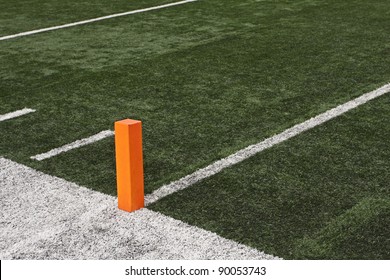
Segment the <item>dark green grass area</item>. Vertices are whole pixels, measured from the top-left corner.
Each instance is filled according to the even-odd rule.
[[[65,1],[53,0],[27,0],[29,1],[18,0],[10,1],[0,0],[0,37],[17,33],[43,28],[70,23],[71,22],[85,20],[117,13],[140,9],[178,1],[174,0],[116,0],[112,1],[100,0],[69,0]]]
[[[34,114],[0,123],[0,155],[49,173],[110,194],[115,194],[113,139],[109,139],[41,162],[31,161],[29,157],[114,127],[113,122],[126,117],[143,120],[145,168],[145,186],[147,194],[164,184],[177,179],[251,144],[258,142],[293,125],[390,81],[388,1],[263,1],[209,0],[185,5],[7,41],[0,42],[0,114],[27,107],[38,109]]]
[[[390,259],[390,253],[390,161],[390,127],[388,123],[390,112],[390,98],[386,95],[327,123],[280,144],[193,186],[159,201],[150,208],[232,239],[287,259]]]

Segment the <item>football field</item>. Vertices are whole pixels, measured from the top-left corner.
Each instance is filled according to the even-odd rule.
[[[159,0],[105,1],[100,0],[70,1],[47,0],[11,1],[0,0],[0,164],[0,195],[3,206],[10,202],[10,176],[18,176],[14,169],[26,174],[35,169],[44,178],[93,190],[78,193],[77,197],[97,192],[109,205],[116,195],[114,136],[114,122],[126,118],[141,120],[143,124],[144,177],[147,206],[142,213],[179,221],[208,234],[216,234],[224,240],[267,254],[287,259],[390,259],[390,253],[390,2],[385,0],[363,1],[307,0],[287,1],[230,0],[166,1]],[[121,253],[116,257],[143,258],[139,255]],[[10,217],[2,214],[2,227],[6,228]],[[15,189],[29,181],[15,179]],[[157,254],[148,257],[165,258],[173,256]],[[178,255],[172,257],[192,258],[196,255]],[[78,200],[66,199],[69,207]],[[260,256],[248,252],[247,258]],[[48,258],[62,258],[58,254]]]

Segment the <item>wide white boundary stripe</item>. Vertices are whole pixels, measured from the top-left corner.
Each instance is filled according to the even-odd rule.
[[[0,37],[0,41],[5,40],[11,39],[19,37],[31,35],[44,32],[60,29],[81,25],[113,18],[134,14],[146,12],[154,10],[166,8],[170,7],[198,1],[199,0],[186,0],[177,2],[156,6],[148,8],[141,9],[120,13],[109,15],[91,19],[61,25],[57,26],[39,29],[20,33],[6,36]]]
[[[76,140],[76,141],[58,148],[53,149],[45,153],[39,154],[31,157],[29,158],[34,159],[40,161],[57,155],[67,151],[87,145],[88,145],[103,139],[114,135],[114,132],[110,130],[100,131],[99,133],[84,139]]]
[[[24,108],[24,109],[19,110],[9,113],[2,115],[0,115],[0,122],[3,121],[14,118],[30,113],[35,112],[36,110],[28,108]]]
[[[118,210],[116,197],[100,193],[56,177],[44,174],[33,169],[4,158],[0,157],[0,259],[148,259],[152,260],[181,259],[245,259],[249,260],[270,259],[278,259],[273,256],[230,240],[223,238],[216,234],[196,227],[145,208],[131,213]]]
[[[291,138],[303,132],[315,127],[343,114],[348,111],[357,107],[369,101],[387,93],[390,92],[390,83],[382,87],[336,107],[314,117],[302,123],[296,125],[282,132],[254,145],[251,145],[227,157],[217,161],[206,167],[198,170],[191,174],[169,184],[163,186],[145,197],[145,204],[148,205],[162,198],[178,191],[186,188],[204,179],[220,172],[224,169],[240,162],[262,151]]]

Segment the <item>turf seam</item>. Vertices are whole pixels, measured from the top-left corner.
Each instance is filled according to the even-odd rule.
[[[190,186],[216,174],[227,168],[243,161],[246,159],[255,155],[262,151],[272,147],[287,140],[337,117],[355,108],[387,93],[390,92],[390,83],[389,83],[373,91],[367,93],[318,115],[294,126],[282,132],[264,140],[256,144],[250,145],[240,150],[235,153],[217,161],[178,180],[165,185],[164,185],[150,194],[145,196],[145,205],[149,205],[165,197]]]
[[[12,39],[25,36],[33,35],[39,33],[62,29],[90,23],[109,19],[119,17],[140,13],[161,9],[175,6],[189,3],[199,1],[197,0],[185,0],[183,1],[175,2],[157,6],[130,11],[119,13],[117,13],[105,16],[75,22],[56,26],[39,29],[23,32],[6,36],[0,37],[0,41]]]

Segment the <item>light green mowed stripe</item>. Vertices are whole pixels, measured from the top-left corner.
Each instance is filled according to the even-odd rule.
[[[388,259],[390,252],[390,243],[388,235],[390,231],[390,197],[373,198],[369,197],[363,199],[350,209],[343,214],[335,218],[322,229],[311,237],[305,237],[297,242],[296,247],[298,256],[305,258],[315,258],[319,259],[323,258],[344,259],[377,259],[379,255],[383,259]]]

